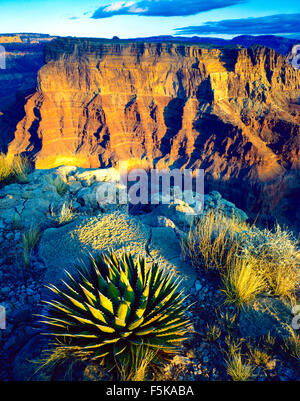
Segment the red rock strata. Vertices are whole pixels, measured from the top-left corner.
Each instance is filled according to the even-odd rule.
[[[167,43],[127,43],[86,39],[57,39],[46,45],[45,52],[46,65],[40,69],[38,77],[38,88],[25,105],[25,117],[18,123],[14,139],[9,146],[9,152],[31,151],[36,157],[36,168],[47,168],[63,164],[73,164],[90,167],[115,165],[120,159],[142,160],[149,165],[196,168],[204,168],[208,186],[221,189],[225,196],[232,199],[248,211],[288,216],[292,220],[296,217],[299,191],[300,143],[299,127],[300,119],[299,97],[300,93],[300,73],[291,67],[284,56],[264,47],[207,49],[194,45]]]

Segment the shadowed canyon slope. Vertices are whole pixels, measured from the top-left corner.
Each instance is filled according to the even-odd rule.
[[[26,151],[36,156],[36,168],[47,168],[65,164],[93,167],[114,165],[121,159],[142,159],[149,165],[205,169],[207,186],[221,190],[224,195],[249,211],[288,217],[290,221],[300,218],[297,195],[299,191],[300,145],[299,127],[300,119],[300,74],[289,65],[285,57],[268,48],[256,47],[245,49],[205,49],[195,45],[168,43],[137,43],[84,39],[56,39],[45,46],[45,65],[39,70],[37,90],[26,100],[24,116],[17,124],[13,139],[8,148],[11,153]]]
[[[36,81],[37,73],[44,63],[43,56],[43,44],[54,39],[55,38],[48,35],[36,34],[0,34],[0,44],[2,51],[5,50],[5,68],[0,68],[0,113],[4,111],[7,106],[14,102],[19,95],[31,90],[36,87]]]

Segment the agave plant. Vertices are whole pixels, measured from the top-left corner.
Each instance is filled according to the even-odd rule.
[[[64,283],[63,289],[59,289],[52,284],[48,288],[56,294],[53,300],[44,302],[48,305],[43,321],[47,326],[49,335],[54,336],[57,340],[57,347],[68,349],[76,357],[83,359],[97,361],[107,367],[111,368],[130,363],[136,349],[143,347],[150,349],[156,349],[161,359],[173,353],[187,336],[190,321],[184,316],[186,308],[183,304],[184,298],[182,292],[178,290],[179,282],[173,279],[173,273],[165,272],[155,263],[149,265],[142,256],[135,261],[131,254],[124,253],[118,258],[114,252],[90,257],[88,263],[76,267],[75,276],[67,272],[67,279]]]

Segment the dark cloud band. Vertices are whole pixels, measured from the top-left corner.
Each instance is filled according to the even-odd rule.
[[[125,1],[121,1],[113,2],[105,6],[102,6],[95,11],[91,18],[96,19],[108,18],[117,15],[134,15],[158,17],[187,16],[192,15],[215,9],[222,8],[242,3],[246,0],[184,0],[145,0],[135,1],[127,0]]]
[[[202,35],[219,34],[233,34],[231,35],[239,34],[243,35],[254,34],[285,34],[300,33],[300,13],[296,14],[280,14],[262,17],[224,20],[220,21],[213,21],[207,22],[199,26],[189,26],[176,29],[176,34],[198,34]]]

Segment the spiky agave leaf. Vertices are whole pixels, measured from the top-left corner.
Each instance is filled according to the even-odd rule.
[[[64,339],[69,338],[64,346],[74,348],[74,354],[83,358],[101,361],[104,365],[109,366],[117,365],[129,359],[133,348],[142,346],[159,349],[161,355],[175,351],[182,341],[186,338],[190,322],[184,315],[185,310],[183,294],[178,289],[179,284],[170,272],[164,273],[157,263],[149,264],[140,256],[136,261],[130,253],[123,253],[119,258],[115,253],[99,254],[94,257],[90,256],[87,265],[77,266],[74,276],[67,272],[67,277],[61,289],[51,285],[48,288],[55,293],[54,300],[46,302],[47,308],[43,321],[48,329],[48,334],[58,339],[60,348]]]

